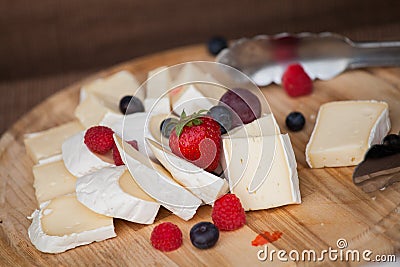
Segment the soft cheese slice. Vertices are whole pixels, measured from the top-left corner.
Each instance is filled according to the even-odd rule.
[[[197,209],[202,204],[201,200],[177,183],[173,179],[169,172],[159,165],[150,161],[149,158],[143,155],[137,151],[128,144],[124,142],[114,134],[114,138],[122,159],[137,184],[149,195],[156,200],[162,205],[176,215],[185,220],[191,219],[194,215]]]
[[[149,139],[147,140],[155,156],[160,162],[171,174],[175,180],[189,190],[206,204],[211,204],[219,197],[228,192],[228,184],[225,179],[218,177],[173,154],[173,153],[159,144]]]
[[[76,134],[65,141],[62,146],[62,154],[65,166],[70,173],[76,177],[80,177],[88,174],[95,171],[106,167],[115,166],[112,159],[112,155],[102,155],[96,154],[90,151],[84,142],[85,130]]]
[[[374,101],[339,101],[328,103],[321,105],[313,132],[306,148],[306,158],[307,162],[311,168],[350,166],[360,163],[369,147],[373,144],[380,143],[390,129],[390,123],[387,103]]]
[[[96,241],[100,241],[117,236],[114,231],[113,218],[98,214],[87,208],[77,200],[74,194],[62,196],[53,199],[42,204],[40,210],[36,210],[32,215],[32,223],[28,229],[28,234],[31,241],[38,250],[47,253],[59,253],[75,247],[91,243]]]
[[[24,141],[26,150],[28,154],[36,164],[41,160],[57,155],[61,153],[61,148],[62,144],[66,139],[80,131],[85,129],[79,121],[73,121],[41,132],[26,135]]]
[[[182,87],[174,90],[171,94],[172,109],[176,114],[180,115],[184,109],[186,114],[190,115],[201,110],[209,110],[215,104],[210,99],[206,97],[197,89],[195,85],[191,84],[187,86],[182,86]]]
[[[87,207],[97,213],[116,218],[124,219],[132,222],[144,224],[149,224],[153,223],[160,206],[154,199],[149,196],[140,188],[127,170],[125,166],[112,167],[104,168],[95,172],[79,178],[76,184],[76,194],[79,201]]]
[[[85,85],[81,89],[81,98],[82,102],[89,94],[92,94],[103,100],[108,102],[113,105],[118,105],[121,98],[127,95],[134,95],[136,91],[139,87],[139,84],[135,77],[128,71],[120,71],[108,77],[95,80]],[[142,95],[135,95],[143,100],[144,98],[144,94]]]
[[[167,93],[171,88],[170,89],[171,83],[171,78],[168,69],[168,67],[164,66],[151,70],[148,74],[148,78],[146,82],[146,98],[149,99],[157,99],[167,94]]]
[[[225,138],[230,138],[251,137],[264,136],[279,135],[280,131],[279,127],[272,113],[268,113],[270,114],[266,114],[260,118],[255,120],[248,124],[243,125],[233,129],[226,134],[221,137]]]
[[[70,194],[75,192],[76,177],[70,174],[66,168],[62,160],[56,161],[45,164],[41,164],[33,166],[34,181],[33,185],[35,189],[36,198],[39,204],[47,201],[59,196]]]
[[[288,135],[282,135],[242,138],[223,139],[223,150],[227,168],[225,173],[229,179],[230,191],[239,197],[245,210],[255,210],[266,209],[291,204],[296,204],[301,203],[299,184],[294,153]],[[259,188],[254,193],[249,193],[248,188],[250,183],[254,177],[266,178]],[[274,153],[272,164],[271,166],[265,166],[266,158],[270,158],[270,153]],[[275,146],[275,151],[270,148]]]

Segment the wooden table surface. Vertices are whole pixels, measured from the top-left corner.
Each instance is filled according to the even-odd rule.
[[[262,247],[251,247],[251,241],[261,232],[278,230],[284,233],[280,240],[268,245],[269,249],[299,250],[298,251],[313,249],[319,252],[330,247],[337,249],[337,239],[347,239],[348,249],[371,250],[374,255],[400,253],[400,183],[395,184],[382,191],[366,194],[353,185],[351,177],[354,167],[315,169],[307,168],[304,152],[315,122],[315,116],[321,104],[332,100],[361,99],[385,100],[389,103],[392,132],[400,131],[400,68],[378,68],[349,71],[329,81],[316,81],[313,94],[298,98],[289,98],[278,85],[272,85],[262,89],[283,132],[287,132],[284,125],[284,119],[289,112],[295,110],[300,111],[306,116],[307,122],[304,130],[296,133],[289,133],[297,159],[301,193],[303,204],[293,205],[261,211],[247,212],[247,225],[241,229],[233,232],[222,232],[217,245],[210,250],[198,250],[191,245],[188,234],[190,229],[197,221],[210,220],[211,207],[202,206],[192,220],[185,222],[163,209],[157,217],[156,224],[162,221],[170,221],[178,224],[183,232],[184,240],[183,247],[174,252],[162,253],[152,248],[149,239],[151,231],[155,225],[146,226],[114,219],[117,238],[84,246],[56,255],[42,253],[36,250],[30,242],[26,233],[31,221],[27,218],[37,207],[33,186],[32,162],[26,154],[23,142],[24,134],[46,129],[73,120],[73,111],[78,103],[79,90],[81,85],[99,77],[103,77],[123,69],[132,72],[140,81],[144,81],[149,70],[162,65],[170,65],[193,60],[213,60],[203,46],[190,46],[139,58],[103,71],[71,86],[52,96],[24,116],[7,131],[0,140],[0,266],[53,265],[105,265],[109,266],[156,265],[236,266],[266,264],[257,259],[257,253]],[[323,265],[357,265],[361,263],[333,262],[326,258]],[[282,264],[275,258],[275,265]]]

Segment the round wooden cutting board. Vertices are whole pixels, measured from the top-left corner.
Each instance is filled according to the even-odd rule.
[[[338,249],[337,243],[338,239],[346,239],[347,248],[360,251],[371,250],[374,255],[400,254],[400,183],[395,184],[382,191],[366,194],[354,185],[351,178],[354,167],[311,169],[306,165],[304,152],[315,122],[315,117],[321,104],[329,101],[353,99],[371,99],[388,101],[393,132],[400,132],[400,68],[378,68],[349,71],[329,81],[316,81],[312,95],[296,98],[289,98],[280,86],[272,85],[262,89],[283,132],[288,132],[284,124],[285,115],[294,110],[301,111],[306,117],[307,122],[304,131],[289,133],[297,159],[301,193],[303,203],[261,211],[247,212],[247,225],[241,229],[231,232],[222,232],[216,246],[208,250],[199,250],[192,246],[189,239],[189,230],[198,221],[211,221],[211,207],[202,206],[193,219],[187,223],[162,208],[154,225],[146,226],[115,219],[116,238],[76,248],[60,254],[47,254],[39,252],[29,241],[27,230],[30,224],[28,217],[37,207],[33,185],[32,162],[25,152],[23,141],[24,134],[49,128],[73,120],[73,112],[78,102],[79,90],[82,85],[96,78],[107,76],[120,70],[130,70],[141,82],[145,79],[149,70],[161,66],[196,60],[213,60],[203,46],[190,46],[136,59],[101,72],[69,87],[52,96],[23,117],[2,136],[0,145],[0,266],[36,265],[63,266],[85,265],[130,266],[142,265],[243,266],[264,265],[269,263],[260,261],[257,255],[263,247],[254,247],[250,243],[258,234],[267,231],[281,231],[284,235],[277,241],[268,245],[268,249],[282,249],[288,252],[295,249],[301,254],[303,250],[314,250],[318,253],[329,248]],[[163,253],[153,249],[149,241],[150,234],[155,225],[163,221],[170,221],[178,224],[183,233],[184,245],[174,252]],[[324,265],[358,265],[366,262],[331,261],[326,254]],[[273,263],[277,265],[284,264],[275,256]]]

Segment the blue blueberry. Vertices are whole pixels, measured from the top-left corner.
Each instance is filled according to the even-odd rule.
[[[302,113],[298,112],[291,112],[286,118],[285,122],[288,129],[292,131],[298,131],[302,130],[305,124],[305,118]]]
[[[224,134],[232,128],[232,114],[230,110],[226,107],[225,106],[217,105],[218,106],[214,106],[208,111],[208,115],[210,116],[216,121],[220,124],[221,134]]]
[[[160,125],[160,129],[161,133],[164,137],[169,138],[172,131],[174,129],[178,122],[178,120],[174,118],[168,118],[164,120],[163,120]]]
[[[123,115],[124,114],[132,114],[138,112],[144,112],[144,107],[142,101],[138,98],[134,96],[125,96],[120,100],[119,107],[119,108]]]
[[[398,149],[400,149],[400,136],[396,134],[388,134],[383,140],[383,145],[392,147]]]
[[[191,228],[190,233],[190,239],[193,245],[198,248],[201,249],[207,249],[212,247],[215,245],[219,238],[219,231],[218,229],[213,223],[209,222],[201,222],[196,224]]]
[[[215,36],[210,39],[207,44],[208,50],[212,55],[216,55],[224,49],[228,47],[228,43],[227,43],[226,39],[220,36]]]

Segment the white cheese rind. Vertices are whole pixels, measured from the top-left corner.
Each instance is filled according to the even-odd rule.
[[[268,113],[258,119],[257,119],[252,122],[238,127],[233,129],[227,133],[222,136],[222,138],[234,138],[251,137],[264,136],[279,135],[280,131],[279,127],[272,113]]]
[[[389,131],[391,126],[389,117],[388,106],[386,102],[372,100],[368,101],[362,100],[353,101],[339,101],[327,103],[321,106],[317,116],[316,122],[305,152],[306,157],[306,161],[311,168],[334,167],[351,166],[356,165],[361,162],[366,152],[371,145],[379,143]],[[352,109],[348,117],[344,115],[339,117],[335,120],[324,121],[321,117],[323,112],[329,112],[337,114],[343,111],[344,107],[347,110]],[[375,108],[384,107],[381,113],[371,115],[371,111],[366,112],[366,105],[374,106]],[[330,139],[325,142],[325,148],[321,147],[316,147],[315,141],[322,138]],[[326,125],[331,125],[336,129],[327,132]],[[321,134],[321,126],[326,134]],[[355,121],[348,119],[357,116]],[[350,137],[352,137],[353,143],[349,143]],[[357,140],[353,137],[357,135]],[[360,133],[367,132],[363,135]],[[374,115],[378,116],[374,119]],[[362,128],[355,127],[357,125]],[[342,143],[338,144],[339,140]]]
[[[32,243],[39,251],[47,253],[60,253],[78,246],[85,245],[94,242],[99,242],[116,236],[114,229],[114,225],[112,224],[94,230],[86,231],[69,235],[59,236],[52,236],[48,235],[43,231],[41,223],[41,218],[42,218],[44,209],[49,205],[51,201],[48,201],[41,204],[40,210],[35,210],[31,216],[32,222],[28,229],[28,235]]]
[[[155,163],[151,162],[149,158],[141,154],[130,146],[129,144],[124,143],[114,134],[114,139],[123,161],[139,186],[150,196],[159,202],[163,206],[179,217],[185,220],[188,220],[192,218],[201,204],[201,200],[174,181],[170,174],[161,166]]]
[[[165,148],[164,148],[159,144],[151,140],[147,139],[147,141],[151,148],[155,156],[160,162],[171,174],[175,180],[189,190],[206,204],[212,204],[219,197],[227,193],[229,189],[226,180],[207,172],[191,163],[173,154]]]
[[[108,167],[79,178],[76,184],[76,194],[79,201],[87,207],[97,213],[116,218],[118,218],[137,223],[145,224],[149,224],[153,223],[160,207],[158,203],[154,201],[148,201],[138,198],[123,191],[120,186],[119,179],[126,170],[126,166],[120,166],[116,167]]]
[[[82,131],[66,140],[62,146],[62,154],[65,165],[69,172],[76,177],[80,177],[88,174],[95,171],[106,167],[115,166],[115,165],[104,161],[90,151],[84,142],[84,136],[86,131]]]
[[[224,139],[223,146],[225,164],[227,167],[225,174],[229,179],[230,191],[239,197],[245,210],[255,210],[266,209],[291,204],[297,204],[301,203],[301,199],[297,171],[297,166],[293,150],[288,135],[282,135],[257,137]],[[250,183],[255,177],[260,178],[266,177],[262,184],[252,193],[248,191]],[[269,165],[264,158],[270,158],[269,153],[275,153],[269,169],[267,165],[260,168],[260,164]],[[275,146],[275,150],[270,148]]]

